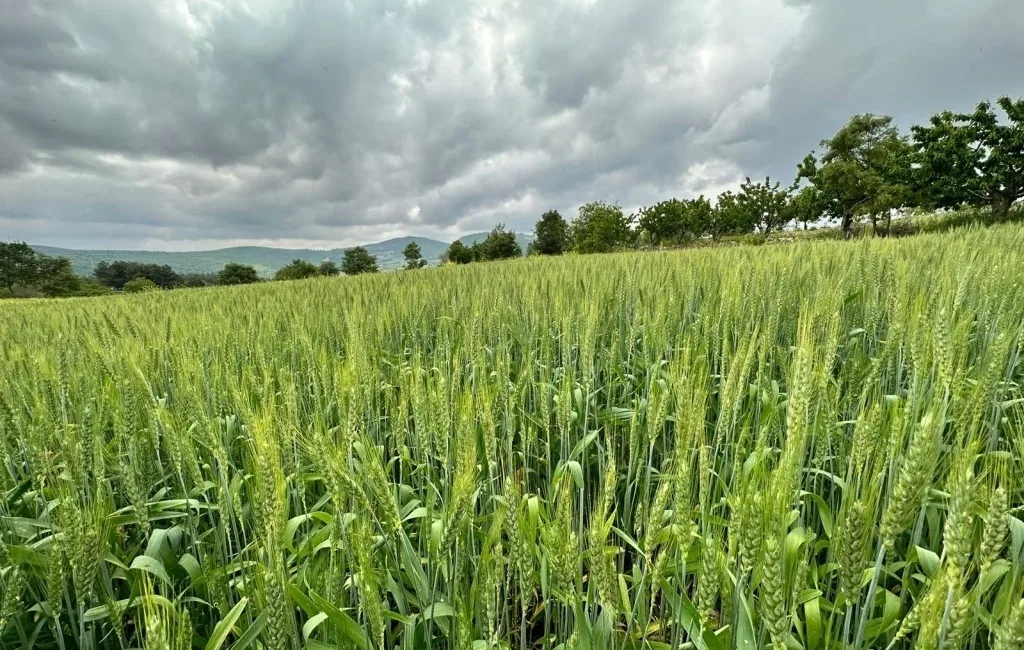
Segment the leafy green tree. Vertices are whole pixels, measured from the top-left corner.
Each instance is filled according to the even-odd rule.
[[[595,253],[608,252],[628,246],[632,242],[633,234],[629,217],[625,216],[618,205],[597,201],[581,206],[577,217],[570,226],[570,238],[576,251],[580,253]]]
[[[459,240],[455,240],[450,245],[445,254],[448,261],[455,264],[467,264],[474,261],[474,256],[473,251]]]
[[[541,255],[562,255],[569,247],[569,225],[557,210],[551,210],[544,213],[535,225],[534,240],[530,245],[530,252]]]
[[[182,284],[182,277],[168,265],[149,264],[129,261],[118,260],[113,262],[101,261],[94,269],[93,276],[96,280],[114,289],[122,289],[127,282],[135,278],[144,277],[150,280],[161,288],[173,288]]]
[[[497,224],[480,245],[477,259],[481,261],[487,261],[517,258],[522,256],[522,250],[516,239],[514,232],[505,230],[504,224]]]
[[[324,260],[318,267],[318,274],[325,277],[340,276],[341,270],[336,263],[330,260]]]
[[[48,297],[65,297],[77,295],[82,287],[82,279],[74,273],[71,261],[65,258],[39,255],[37,259],[38,265],[37,285],[39,292]]]
[[[705,232],[713,240],[717,240],[724,235],[740,231],[744,228],[748,218],[744,207],[739,200],[739,196],[731,191],[725,191],[718,196],[715,206],[710,211]]]
[[[279,281],[307,279],[319,275],[319,268],[311,262],[301,259],[296,259],[289,264],[279,269],[275,274],[274,279]]]
[[[662,201],[652,206],[641,208],[638,221],[639,228],[649,234],[651,243],[656,246],[676,242],[685,238],[685,234],[688,230],[686,222],[687,212],[687,207],[684,201],[673,198],[668,200]]]
[[[123,292],[133,294],[154,291],[159,289],[158,285],[148,278],[143,277],[139,277],[125,283],[123,286]]]
[[[413,270],[421,268],[427,265],[427,261],[423,259],[420,246],[414,241],[410,241],[404,248],[403,253],[406,263],[406,270]]]
[[[753,183],[748,176],[745,182],[741,184],[740,192],[737,199],[741,209],[739,213],[743,230],[758,230],[766,239],[773,230],[782,227],[791,220],[791,214],[788,208],[790,194],[788,188],[781,190],[779,181],[772,185],[770,177],[766,177],[764,182]]]
[[[966,204],[990,206],[996,219],[1004,218],[1015,201],[1024,198],[1024,99],[1014,101],[1007,97],[1000,97],[997,102],[1007,118],[1002,123],[990,102],[981,102],[972,114],[959,114],[946,111],[932,117],[929,125],[912,127],[913,142],[916,149],[918,167],[914,174],[916,185],[926,203],[934,207],[953,208]]]
[[[789,205],[790,220],[802,223],[804,230],[807,230],[808,223],[815,222],[822,218],[824,210],[819,193],[816,187],[809,185],[799,189],[792,188],[792,198]]]
[[[227,263],[217,275],[217,282],[221,285],[237,285],[254,283],[259,282],[259,277],[257,271],[253,266],[237,263]]]
[[[823,216],[839,220],[845,237],[851,236],[855,219],[866,214],[876,214],[880,207],[879,196],[898,194],[888,185],[899,182],[903,174],[893,174],[895,152],[903,149],[903,138],[892,124],[892,117],[866,114],[855,116],[830,139],[821,142],[824,152],[819,163],[812,151],[798,167],[798,180],[805,179],[815,186],[821,203]]]
[[[16,286],[26,287],[35,283],[39,273],[39,265],[36,252],[24,242],[0,242],[0,286],[4,287],[13,295]]]
[[[345,250],[342,265],[342,271],[347,275],[355,275],[369,273],[378,273],[378,267],[376,258],[369,253],[364,247],[358,246]]]

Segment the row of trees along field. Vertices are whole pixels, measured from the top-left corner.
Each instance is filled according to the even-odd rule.
[[[1024,101],[1002,97],[994,105],[984,101],[971,113],[944,111],[933,116],[927,125],[912,126],[908,135],[900,132],[889,116],[859,114],[802,160],[792,184],[786,187],[768,178],[756,183],[748,177],[736,191],[725,191],[713,202],[703,196],[693,199],[668,199],[627,216],[619,206],[599,201],[580,206],[577,218],[568,224],[557,211],[546,212],[536,224],[531,253],[555,255],[565,252],[597,253],[644,245],[682,245],[703,239],[715,240],[726,235],[757,234],[765,238],[790,224],[838,223],[841,234],[849,238],[857,228],[870,222],[872,234],[890,235],[894,213],[913,208],[936,210],[970,207],[990,209],[989,220],[1005,221],[1013,204],[1024,196]],[[513,255],[495,255],[484,245],[469,248],[455,241],[448,250],[447,259],[458,264]]]
[[[0,242],[0,297],[64,297],[102,295],[114,291],[137,293],[160,289],[248,284],[261,281],[257,269],[250,265],[229,262],[218,273],[202,274],[179,274],[171,266],[120,260],[98,263],[91,278],[83,278],[74,273],[71,262],[65,258],[48,256],[38,253],[24,242]],[[377,259],[362,247],[346,249],[340,266],[329,260],[315,264],[299,258],[275,272],[273,280],[294,280],[320,276],[355,275],[378,272]],[[411,242],[404,251],[407,269],[421,268],[427,264],[417,244]]]

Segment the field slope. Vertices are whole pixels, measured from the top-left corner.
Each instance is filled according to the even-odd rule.
[[[1019,648],[1024,636],[1024,465],[1024,370],[1020,361],[1024,312],[1024,228],[1003,227],[912,238],[526,260],[397,274],[4,305],[0,313],[0,589],[0,647],[325,648],[606,648],[793,649]]]

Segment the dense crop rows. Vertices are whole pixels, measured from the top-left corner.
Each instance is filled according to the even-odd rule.
[[[1021,349],[1024,308],[1024,229],[1004,227],[964,234],[877,241],[531,260],[393,275],[2,306],[0,310],[0,536],[2,648],[300,648],[667,648],[1023,648],[1024,438]]]

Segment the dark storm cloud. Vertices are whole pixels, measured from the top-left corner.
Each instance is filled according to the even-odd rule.
[[[526,231],[542,210],[554,207],[571,214],[582,201],[616,200],[629,209],[664,197],[717,192],[747,174],[791,178],[796,161],[857,111],[888,112],[905,126],[945,107],[965,109],[981,98],[1024,93],[1023,6],[1016,0],[880,2],[748,0],[592,2],[587,0],[533,1],[410,0],[327,2],[294,0],[43,1],[0,0],[0,238],[70,246],[183,247],[241,242],[343,244],[411,233],[447,237],[502,222]]]

